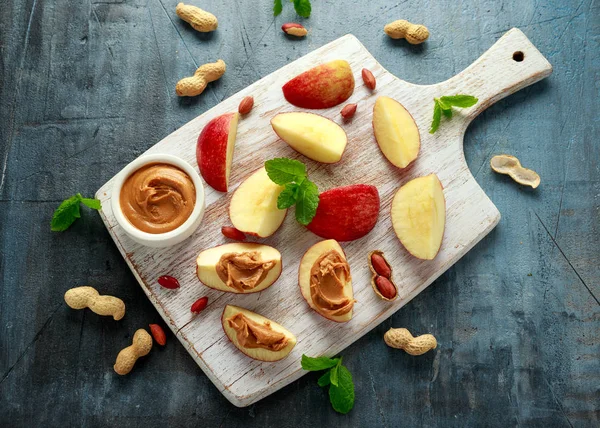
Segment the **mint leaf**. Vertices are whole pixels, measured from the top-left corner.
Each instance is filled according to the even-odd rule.
[[[337,365],[330,369],[329,373],[330,375],[330,381],[331,385],[338,386],[339,386],[338,380],[339,378],[339,370],[340,364],[338,363]]]
[[[434,100],[434,109],[432,122],[431,127],[429,132],[430,134],[434,134],[437,130],[439,127],[441,119],[442,109],[439,104],[440,103],[436,100],[438,99]]]
[[[82,203],[90,208],[98,210],[101,209],[101,204],[99,200],[90,198],[83,198],[79,193],[63,201],[55,211],[51,221],[51,230],[59,232],[63,231],[69,228],[77,218],[80,218],[80,203]]]
[[[282,11],[282,0],[274,0],[273,12],[274,16],[278,16]]]
[[[469,95],[455,95],[453,96],[442,96],[440,99],[441,102],[448,105],[461,108],[466,108],[474,105],[479,101],[476,97]]]
[[[330,375],[330,383],[333,385],[338,386],[339,368],[340,367],[342,362],[342,358],[340,357],[336,366],[335,366],[329,371]]]
[[[286,158],[275,158],[265,162],[265,167],[270,180],[279,185],[284,185],[295,181],[300,182],[306,175],[306,167],[302,162]]]
[[[332,406],[337,412],[344,414],[348,413],[353,408],[355,399],[354,386],[351,373],[349,371],[345,366],[341,365],[338,368],[338,386],[335,386],[332,381],[329,391],[329,395]]]
[[[265,162],[265,168],[270,179],[275,183],[285,187],[278,197],[277,203],[278,209],[286,209],[296,204],[296,218],[299,223],[306,226],[310,223],[315,215],[319,201],[319,194],[318,187],[307,178],[306,166],[301,162],[286,158],[276,158]]]
[[[319,201],[319,192],[317,186],[306,178],[301,184],[299,189],[296,201],[296,220],[301,224],[305,226],[309,224],[315,216]]]
[[[300,186],[295,183],[290,183],[285,185],[285,187],[278,197],[277,204],[277,208],[281,210],[286,209],[292,206],[296,203],[297,193]]]
[[[301,364],[303,369],[309,371],[316,371],[325,370],[333,367],[337,365],[339,361],[338,357],[333,359],[326,357],[320,357],[312,358],[314,357],[309,357],[303,354],[302,357]]]
[[[78,218],[80,218],[80,211],[79,206],[81,198],[81,194],[77,194],[63,201],[55,211],[51,223],[51,231],[63,231],[69,228],[74,221]]]
[[[92,209],[99,210],[102,208],[100,200],[91,198],[81,198],[81,203],[82,203],[86,206]]]
[[[451,110],[452,106],[443,101],[441,98],[435,98],[434,100],[437,102],[442,110],[442,111]],[[443,96],[442,98],[444,98]]]
[[[452,107],[464,108],[474,106],[479,101],[476,97],[469,95],[456,95],[452,96],[443,96],[439,98],[434,98],[434,109],[431,127],[429,132],[432,134],[436,132],[439,127],[442,113],[448,119],[452,118],[453,114]]]
[[[317,382],[320,387],[324,387],[330,384],[330,371],[327,371],[319,378]]]
[[[293,0],[295,10],[298,15],[302,17],[307,18],[310,16],[311,12],[311,5],[310,0]]]

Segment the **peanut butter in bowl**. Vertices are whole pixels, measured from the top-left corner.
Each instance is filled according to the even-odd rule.
[[[190,216],[196,202],[196,188],[190,176],[179,168],[169,164],[158,163],[144,166],[134,172],[125,180],[119,195],[121,210],[128,221],[135,227],[144,232],[155,234],[169,232],[182,225]]]
[[[118,224],[132,239],[141,244],[152,247],[165,247],[177,244],[191,236],[200,224],[203,217],[205,205],[203,184],[198,173],[186,162],[175,156],[166,154],[143,155],[124,168],[115,180],[111,197],[112,211]]]

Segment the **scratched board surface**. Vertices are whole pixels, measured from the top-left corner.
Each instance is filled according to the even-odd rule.
[[[417,86],[401,81],[382,68],[354,36],[347,35],[286,66],[236,94],[168,136],[146,152],[175,154],[197,167],[195,156],[197,136],[208,121],[221,114],[235,110],[243,96],[252,95],[255,99],[254,109],[239,123],[230,181],[230,193],[221,193],[207,187],[205,216],[201,225],[190,240],[166,249],[153,249],[137,244],[117,225],[111,210],[112,179],[96,193],[103,205],[102,218],[141,285],[164,319],[219,390],[235,405],[246,406],[277,390],[305,373],[300,366],[301,355],[335,355],[408,302],[461,257],[496,225],[500,218],[498,211],[477,184],[467,167],[462,150],[463,135],[469,121],[493,102],[550,74],[551,66],[519,29],[512,29],[468,69],[446,82],[429,86]],[[280,230],[263,242],[281,250],[283,271],[278,281],[265,291],[248,295],[237,295],[209,289],[200,284],[195,274],[195,259],[200,251],[226,242],[220,231],[221,226],[229,224],[228,209],[232,193],[239,184],[267,160],[277,157],[293,157],[306,162],[309,176],[322,189],[357,183],[376,185],[381,199],[380,219],[375,228],[364,238],[343,244],[351,270],[356,302],[352,321],[339,324],[323,318],[310,309],[302,297],[298,285],[298,266],[304,252],[320,239],[295,222],[293,215],[288,216]],[[340,163],[325,165],[303,158],[278,138],[268,122],[277,113],[298,110],[283,98],[281,88],[289,79],[316,65],[340,58],[349,61],[358,85],[348,102],[357,102],[361,109],[351,122],[343,125],[348,137],[347,149]],[[437,174],[442,183],[446,200],[446,228],[441,250],[433,262],[415,259],[401,245],[393,232],[389,215],[391,199],[398,188],[408,180],[432,173]],[[260,362],[245,356],[230,343],[221,327],[221,313],[227,303],[253,310],[287,327],[296,335],[298,342],[287,358],[277,362]],[[421,147],[418,159],[408,168],[400,171],[385,160],[374,139],[371,122],[373,103],[380,94],[399,100],[415,119],[421,136]],[[379,299],[371,289],[367,255],[374,248],[383,251],[395,274],[399,298],[390,303]],[[435,96],[466,92],[480,98],[476,106],[456,113],[435,135],[428,133],[432,109],[431,101]],[[175,292],[160,287],[156,280],[160,275],[173,275],[183,286]],[[377,89],[371,92],[360,79],[361,66],[370,69],[377,79]],[[190,312],[191,304],[204,294],[210,299],[207,307],[198,317]],[[340,106],[318,112],[340,123]],[[527,60],[514,61],[513,52],[523,52]]]
[[[600,127],[597,71],[600,67],[600,25],[597,1],[477,0],[466,2],[313,1],[311,19],[301,20],[286,2],[282,15],[274,19],[269,1],[205,0],[200,5],[220,18],[217,32],[200,35],[175,15],[177,0],[145,1],[6,1],[0,19],[0,284],[0,425],[13,427],[52,426],[121,426],[125,427],[204,426],[244,427],[391,426],[596,426],[600,420],[598,388],[600,311],[599,187]],[[81,218],[64,234],[51,233],[47,223],[59,202],[77,192],[90,196],[129,162],[165,136],[246,86],[313,50],[351,31],[386,69],[407,81],[422,84],[441,82],[468,66],[512,26],[520,28],[555,67],[552,76],[495,104],[472,123],[465,137],[465,157],[472,174],[503,215],[498,226],[424,292],[341,353],[356,382],[356,404],[347,416],[333,412],[325,391],[315,384],[320,373],[309,374],[248,408],[235,408],[224,398],[167,328],[167,345],[139,360],[131,376],[119,377],[111,369],[118,351],[129,344],[134,331],[162,319],[137,282],[98,215],[84,209]],[[68,308],[61,297],[68,288],[86,284],[125,300],[128,314],[120,321]],[[179,100],[174,92],[175,83],[202,63],[224,58],[229,70],[200,97]],[[386,346],[381,337],[389,327],[407,327],[416,333],[434,333],[439,348],[416,359]],[[542,175],[542,185],[532,192],[489,170],[490,156],[509,152]],[[431,35],[426,44],[414,46],[387,38],[381,28],[399,17],[427,25]],[[278,27],[299,20],[311,31],[303,41],[286,37]]]

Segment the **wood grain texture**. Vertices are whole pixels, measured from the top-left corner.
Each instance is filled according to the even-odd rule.
[[[398,79],[383,68],[354,36],[347,35],[295,61],[236,94],[163,139],[145,154],[165,153],[177,155],[196,167],[195,151],[197,136],[208,121],[221,114],[233,111],[244,96],[253,95],[256,107],[239,123],[229,194],[218,192],[207,186],[205,218],[193,237],[181,244],[165,249],[144,248],[129,238],[116,222],[111,210],[112,179],[96,193],[103,206],[101,214],[111,234],[142,287],[164,319],[217,388],[236,406],[246,406],[281,388],[306,373],[300,367],[300,355],[320,356],[337,354],[407,303],[465,254],[498,223],[501,215],[473,178],[464,159],[462,144],[464,133],[471,120],[494,102],[549,75],[553,68],[519,29],[513,29],[463,72],[443,83],[426,86],[413,85]],[[301,296],[297,284],[298,261],[309,247],[320,240],[300,226],[289,216],[280,230],[264,242],[282,251],[283,273],[274,286],[256,295],[236,296],[202,287],[195,275],[195,258],[200,251],[223,243],[220,226],[229,224],[228,209],[232,191],[266,160],[277,157],[293,157],[307,163],[309,175],[322,190],[348,184],[363,183],[377,186],[383,204],[379,223],[366,237],[343,245],[351,268],[356,303],[353,318],[349,323],[338,324],[322,318],[311,310]],[[268,122],[275,114],[296,109],[283,99],[281,88],[289,79],[314,66],[335,59],[350,61],[358,85],[348,102],[359,103],[360,113],[345,127],[349,142],[342,161],[331,166],[310,161],[296,153],[274,134]],[[391,199],[398,188],[410,179],[436,172],[443,185],[446,202],[446,228],[441,251],[433,262],[418,260],[405,251],[393,232],[389,216]],[[290,329],[298,338],[297,345],[286,359],[273,363],[255,361],[242,354],[230,344],[221,327],[221,313],[226,303],[242,306],[276,321]],[[371,123],[373,103],[380,94],[399,100],[415,118],[421,137],[421,151],[415,163],[404,170],[398,170],[387,162],[374,141]],[[383,250],[394,270],[400,298],[392,303],[382,302],[372,291],[366,257],[372,249]],[[480,98],[477,106],[456,113],[452,120],[446,121],[434,135],[429,134],[434,97],[458,93],[469,94]],[[155,280],[165,274],[177,277],[183,286],[175,292],[161,288]],[[369,68],[377,79],[377,90],[373,93],[361,82],[360,69]],[[209,305],[200,316],[194,316],[188,308],[201,295],[209,296]],[[335,122],[341,122],[340,106],[318,111]],[[525,60],[517,63],[513,58],[513,52],[524,52]]]
[[[199,34],[174,14],[178,0],[7,0],[0,15],[0,427],[225,427],[229,428],[368,427],[596,427],[600,422],[600,304],[600,153],[599,88],[600,50],[600,4],[593,0],[427,0],[416,2],[314,0],[311,18],[301,20],[286,1],[281,17],[272,17],[272,1],[202,0],[201,7],[219,17],[219,29],[211,34]],[[553,75],[492,105],[467,128],[463,148],[470,171],[503,216],[495,229],[416,298],[342,352],[344,363],[354,376],[356,403],[349,415],[339,415],[331,408],[326,391],[316,385],[320,373],[311,373],[251,406],[237,409],[225,399],[166,326],[167,344],[139,360],[130,376],[120,377],[112,371],[115,358],[137,329],[162,321],[115,246],[99,215],[83,208],[82,217],[65,233],[51,233],[48,222],[61,201],[77,192],[90,196],[125,165],[167,135],[236,92],[294,60],[350,32],[355,35],[385,68],[404,80],[424,85],[443,81],[470,65],[512,27],[519,27],[553,65]],[[86,284],[124,300],[128,311],[122,321],[68,308],[62,299],[66,289]],[[174,94],[175,83],[202,63],[224,58],[229,70],[201,96],[184,100]],[[414,333],[434,333],[438,341],[438,349],[416,358],[385,346],[382,335],[391,327],[407,327]],[[541,175],[541,186],[532,192],[489,170],[490,157],[502,153],[512,154]],[[384,24],[403,17],[428,26],[431,38],[417,47],[383,34]],[[284,22],[301,22],[310,32],[302,41],[287,36],[279,29]]]

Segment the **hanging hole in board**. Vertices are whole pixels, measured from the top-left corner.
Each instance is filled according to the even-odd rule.
[[[513,57],[512,57],[514,61],[518,62],[522,62],[524,59],[524,53],[521,51],[517,51],[513,53]]]

